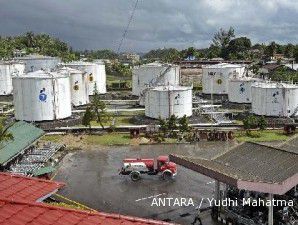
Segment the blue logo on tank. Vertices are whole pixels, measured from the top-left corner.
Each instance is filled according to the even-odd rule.
[[[39,100],[42,102],[46,102],[47,96],[45,93],[45,89],[44,87],[41,91],[40,89]]]
[[[241,94],[245,92],[244,83],[241,83],[240,86],[240,92]]]

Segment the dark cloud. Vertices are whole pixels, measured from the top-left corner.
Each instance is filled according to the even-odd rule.
[[[298,35],[297,29],[298,7],[298,1],[292,0],[212,0],[139,0],[139,4],[126,39],[123,44],[123,50],[134,51],[145,51],[149,49],[161,47],[170,47],[185,48],[189,46],[204,47],[208,46],[214,33],[220,28],[234,27],[237,35],[250,37],[253,42],[268,42],[274,40],[283,43],[297,43]],[[35,32],[45,32],[64,40],[77,49],[97,49],[106,48],[117,49],[118,45],[134,4],[135,0],[5,0],[0,0],[0,35],[16,35],[31,30]]]

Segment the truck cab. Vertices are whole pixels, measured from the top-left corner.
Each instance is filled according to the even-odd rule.
[[[163,174],[166,173],[171,173],[171,176],[175,176],[177,173],[177,165],[174,163],[169,161],[169,157],[167,156],[159,156],[157,159],[157,171],[163,173]]]

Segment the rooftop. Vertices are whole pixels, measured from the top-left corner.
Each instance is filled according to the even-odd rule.
[[[170,159],[174,162],[210,177],[238,188],[253,191],[276,194],[283,194],[285,193],[298,184],[298,154],[275,148],[259,144],[247,142],[239,145],[220,155],[210,160],[185,156],[171,155]]]
[[[270,82],[266,81],[268,82],[257,82],[253,84],[254,87],[267,88],[282,88],[293,89],[297,89],[298,87],[298,85],[289,83],[284,83]]]
[[[70,209],[59,207],[38,203],[32,203],[21,201],[14,201],[0,200],[0,224],[21,224],[44,225],[165,225],[170,224],[165,222],[151,220],[119,215],[117,214],[111,214],[95,212],[86,211]]]
[[[36,201],[40,202],[51,195],[65,184],[57,182],[35,178],[31,178],[19,175],[15,175],[8,173],[0,173],[0,224],[7,224],[11,225],[13,224],[52,225],[169,225],[169,223],[147,219],[144,219],[116,214],[101,213],[93,211],[87,211],[71,209],[49,205],[44,203],[37,203]]]
[[[55,57],[47,56],[36,54],[32,54],[28,55],[14,58],[20,60],[28,60],[28,59],[32,60],[37,59],[37,60],[42,59],[49,59],[47,60],[55,59],[55,60],[60,58]]]
[[[140,66],[136,66],[136,68],[142,67],[140,68],[155,67],[167,67],[171,66],[174,67],[178,67],[177,65],[171,64],[165,64],[157,62],[153,62],[153,63],[144,64]]]
[[[166,85],[162,86],[158,86],[151,89],[151,90],[156,91],[178,91],[191,90],[192,88],[193,87],[183,86],[177,86],[169,85]]]
[[[38,128],[31,124],[27,123],[23,121],[19,121],[12,125],[8,130],[13,135],[14,139],[9,141],[1,142],[0,145],[0,165],[4,165],[14,157],[21,153],[22,151],[28,147],[35,141],[44,134],[44,131]]]
[[[12,78],[17,79],[48,79],[61,78],[68,77],[68,74],[64,74],[56,72],[50,72],[42,70],[38,70],[36,71],[27,73],[20,75],[22,76],[16,76]]]
[[[24,65],[26,63],[19,61],[10,60],[6,60],[4,61],[0,60],[0,65],[11,65],[20,64]]]
[[[79,70],[73,68],[67,67],[63,67],[59,69],[58,72],[61,73],[65,74],[65,73],[69,74],[67,73],[72,74],[82,74],[83,72]]]
[[[81,61],[72,61],[72,62],[60,64],[67,67],[68,66],[92,66],[96,65],[96,63]]]
[[[19,200],[31,202],[41,201],[47,197],[51,193],[55,192],[59,189],[65,185],[62,183],[41,179],[33,178],[28,177],[9,173],[0,173],[0,199],[4,199],[12,201],[19,201]]]
[[[204,68],[215,69],[228,68],[242,68],[246,66],[236,64],[226,63],[217,63],[219,64],[209,65],[205,65],[201,67]]]

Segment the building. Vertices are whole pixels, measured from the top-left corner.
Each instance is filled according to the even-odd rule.
[[[122,224],[129,225],[172,225],[169,223],[159,221],[115,214],[98,212],[89,208],[86,210],[73,209],[55,206],[42,202],[46,199],[53,195],[59,189],[65,185],[63,183],[33,178],[5,173],[0,173],[0,224],[18,224],[23,225],[27,224],[50,225],[118,225]]]
[[[263,82],[261,83],[257,82],[251,85],[251,92],[252,112],[257,115],[269,116],[282,117],[290,117],[298,115],[298,86],[293,84],[279,83]]]
[[[152,63],[143,65],[139,66],[135,66],[133,69],[132,78],[132,94],[136,96],[143,96],[146,89],[150,87],[155,87],[161,85],[179,85],[180,81],[180,70],[179,66],[170,64]]]
[[[231,79],[235,79],[245,77],[246,69],[244,65],[229,64],[225,63],[221,63],[219,64],[211,65],[202,67],[203,70],[202,83],[203,88],[202,91],[203,94],[208,94],[227,95],[229,90],[229,80]]]
[[[12,201],[41,202],[55,193],[65,185],[64,183],[53,181],[42,179],[33,178],[25,176],[10,173],[6,173],[0,172],[0,202],[5,199]],[[1,206],[0,209],[1,212]]]
[[[29,73],[20,76],[13,76],[13,89],[14,87],[13,99],[15,110],[15,116],[16,120],[33,121],[50,121],[68,118],[72,115],[71,108],[71,101],[70,78],[68,74],[62,74],[55,72],[49,72],[41,70]]]
[[[124,53],[120,55],[120,62],[125,65],[133,66],[134,65],[140,61],[140,56],[138,54],[132,53]]]
[[[15,57],[15,59],[21,61],[25,63],[25,71],[26,73],[40,70],[51,71],[55,69],[61,61],[61,59],[57,57],[46,56],[35,54],[31,54],[33,55],[29,55],[20,57]]]
[[[9,169],[10,165],[14,162],[30,149],[30,148],[40,137],[44,135],[44,131],[38,128],[31,124],[27,123],[23,121],[20,121],[15,123],[10,127],[8,128],[8,132],[9,132],[13,135],[14,139],[9,141],[5,141],[1,142],[0,149],[0,170],[5,170]]]
[[[263,200],[273,201],[274,198],[279,199],[285,199],[288,201],[296,198],[297,194],[296,186],[298,185],[298,154],[269,146],[253,143],[244,143],[232,148],[228,151],[209,160],[201,158],[195,158],[187,156],[170,155],[170,160],[187,168],[214,179],[215,181],[215,200],[220,201],[224,199],[240,199],[238,205],[210,205],[213,207],[212,214],[215,218],[222,222],[235,224],[239,223],[252,225],[261,224],[266,224],[273,225],[277,222],[286,224],[287,219],[291,217],[296,218],[296,222],[298,221],[297,212],[297,201],[293,207],[294,211],[290,208],[276,207],[272,204],[263,207],[245,206],[240,201],[244,198],[258,201]],[[274,217],[278,219],[274,224]]]
[[[90,62],[79,61],[75,61],[73,62],[66,63],[64,64],[60,64],[63,66],[68,67],[79,70],[82,72],[87,74],[89,81],[89,95],[93,95],[94,93],[95,87],[99,94],[105,94],[107,90],[106,89],[106,72],[105,65],[102,61]]]
[[[0,95],[11,95],[13,90],[12,81],[12,76],[21,76],[24,72],[25,68],[25,64],[21,62],[15,61],[0,61]]]
[[[152,118],[159,119],[159,118],[164,119],[168,119],[172,115],[173,115],[179,118],[183,117],[184,115],[188,117],[192,116],[192,87],[174,86],[160,86],[148,89],[145,95],[145,115]]]

